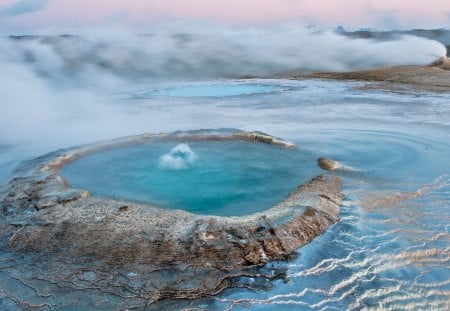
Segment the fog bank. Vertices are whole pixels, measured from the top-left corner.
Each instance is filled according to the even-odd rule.
[[[301,27],[283,26],[238,29],[206,24],[194,26],[161,27],[148,34],[138,34],[126,29],[87,29],[68,35],[5,37],[0,39],[0,98],[0,145],[22,143],[51,144],[56,146],[113,136],[120,136],[144,130],[150,121],[136,114],[124,113],[124,108],[110,103],[107,94],[124,92],[131,87],[144,84],[146,88],[155,87],[159,81],[186,81],[245,76],[265,76],[275,73],[290,71],[340,71],[409,64],[428,64],[446,53],[445,47],[436,41],[410,36],[404,36],[388,41],[349,38],[330,32],[310,32]]]

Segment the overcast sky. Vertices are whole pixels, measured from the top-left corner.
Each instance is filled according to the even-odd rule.
[[[0,0],[0,32],[17,32],[51,28],[56,29],[86,26],[121,25],[141,27],[162,21],[184,19],[209,20],[233,24],[249,24],[273,22],[297,22],[301,24],[332,25],[341,25],[351,28],[367,27],[382,28],[450,28],[450,0],[88,0]]]

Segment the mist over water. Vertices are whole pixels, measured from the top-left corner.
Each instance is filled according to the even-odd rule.
[[[309,33],[292,26],[282,30],[250,29],[239,31],[212,26],[199,29],[181,28],[183,32],[168,29],[147,35],[139,35],[125,30],[113,33],[95,30],[68,36],[1,38],[0,46],[0,184],[19,162],[59,148],[143,132],[155,133],[204,128],[238,128],[244,130],[260,130],[295,142],[314,159],[324,156],[333,158],[352,168],[343,174],[345,199],[341,211],[341,221],[320,237],[300,250],[297,260],[275,264],[286,268],[289,282],[262,283],[268,291],[253,291],[245,288],[260,281],[256,279],[243,280],[241,288],[228,290],[216,297],[178,303],[165,309],[264,310],[402,309],[448,309],[450,287],[448,265],[450,261],[449,241],[450,163],[450,95],[415,91],[397,93],[363,88],[364,83],[314,80],[297,81],[279,80],[230,80],[225,77],[251,74],[268,75],[275,72],[297,70],[347,70],[406,64],[426,64],[445,54],[443,46],[433,41],[411,37],[402,37],[394,41],[355,40],[330,33]],[[0,289],[29,303],[88,310],[147,306],[147,300],[139,297],[131,303],[115,294],[68,283],[66,289],[36,278],[32,272],[36,263],[9,255],[0,254]],[[268,85],[276,91],[223,97],[133,96],[156,90],[165,90],[180,86],[231,85]],[[0,305],[12,310],[16,306],[13,300],[1,296]]]
[[[255,75],[261,76],[290,71],[343,71],[404,64],[428,64],[446,53],[444,46],[438,42],[411,36],[405,36],[385,42],[363,39],[352,39],[330,32],[310,32],[301,27],[289,25],[275,25],[268,27],[238,29],[210,24],[202,25],[181,24],[176,27],[161,26],[142,34],[126,29],[87,29],[67,35],[5,37],[0,39],[0,82],[0,96],[2,100],[0,107],[0,144],[21,144],[56,147],[81,143],[140,132],[147,129],[148,121],[132,113],[124,113],[122,107],[111,104],[111,95],[132,89],[145,92],[169,81],[189,82],[198,80]],[[93,123],[97,126],[95,132],[90,128]]]
[[[69,35],[35,36],[5,38],[1,48],[10,52],[2,53],[6,61],[25,65],[40,76],[56,80],[61,84],[89,86],[111,83],[118,78],[120,82],[141,79],[156,78],[185,79],[248,75],[265,75],[289,71],[345,71],[394,65],[417,64],[428,64],[446,53],[445,47],[439,42],[413,36],[400,36],[384,41],[368,39],[352,39],[333,32],[314,32],[306,30],[302,27],[277,25],[267,27],[236,29],[227,26],[183,24],[179,28],[169,27],[156,27],[143,34],[124,29],[107,30],[103,29],[89,29]]]

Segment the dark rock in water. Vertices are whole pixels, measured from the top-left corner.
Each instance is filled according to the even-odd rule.
[[[62,287],[77,283],[77,289],[89,288],[103,292],[153,301],[169,298],[193,298],[216,294],[235,283],[236,278],[242,276],[262,278],[265,274],[259,269],[271,260],[289,260],[298,248],[308,243],[338,221],[339,207],[341,199],[341,180],[336,176],[322,175],[299,187],[283,201],[265,212],[239,217],[222,217],[195,215],[185,211],[165,209],[143,204],[96,197],[83,190],[72,189],[59,174],[59,169],[69,162],[88,154],[112,148],[160,140],[240,140],[275,144],[292,147],[290,143],[259,133],[230,132],[221,133],[188,133],[134,136],[47,155],[25,165],[35,168],[22,174],[0,189],[0,245],[27,261],[25,272]],[[268,274],[266,278],[271,279],[273,275]]]
[[[319,158],[318,161],[318,166],[325,170],[331,171],[339,169],[341,167],[340,163],[334,160],[326,158]]]

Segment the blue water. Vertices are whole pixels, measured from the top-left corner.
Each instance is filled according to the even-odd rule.
[[[267,93],[281,90],[283,88],[277,85],[245,83],[223,83],[221,84],[202,84],[184,85],[161,89],[157,89],[150,92],[146,92],[135,95],[138,97],[145,97],[160,96],[189,98],[192,97],[224,97],[250,95],[261,93]]]
[[[62,169],[61,173],[72,186],[85,189],[100,196],[124,199],[154,204],[161,207],[186,210],[195,213],[217,215],[243,215],[265,210],[280,202],[300,184],[305,182],[320,173],[313,154],[285,148],[257,143],[235,142],[191,142],[187,145],[174,142],[150,143],[124,148],[113,149],[81,158],[69,164]]]
[[[274,267],[286,268],[288,283],[281,280],[268,283],[265,290],[252,290],[245,287],[229,289],[217,296],[170,305],[168,309],[243,310],[449,310],[450,292],[450,150],[450,95],[413,91],[392,92],[361,88],[362,83],[326,81],[264,81],[260,84],[284,85],[289,91],[261,93],[250,96],[237,96],[197,99],[159,96],[155,97],[129,99],[125,108],[130,111],[120,116],[134,132],[167,132],[178,130],[231,127],[246,130],[259,130],[296,142],[300,153],[313,157],[325,156],[337,159],[350,168],[340,173],[343,179],[345,196],[340,215],[341,221],[311,243],[300,249],[298,259],[270,264]],[[136,306],[145,307],[145,299],[137,298],[131,302],[112,293],[102,293],[93,289],[77,290],[63,289],[44,281],[39,284],[41,291],[37,293],[17,280],[20,259],[6,256],[0,257],[0,288],[8,294],[36,304],[49,303],[64,310],[106,310]],[[19,149],[9,148],[2,151],[3,159],[25,158]],[[28,262],[23,268],[21,279],[28,284],[36,282]],[[11,299],[0,292],[0,305],[7,309],[19,309]],[[13,170],[14,165],[7,161],[2,174]],[[257,283],[258,279],[247,278],[241,282],[251,285]],[[189,145],[201,161],[201,152],[193,145]],[[167,154],[175,145],[169,145],[160,154]],[[100,139],[96,136],[88,138],[86,142]],[[123,107],[123,100],[112,104]]]
[[[384,308],[388,310],[396,309],[448,310],[450,282],[450,234],[449,230],[450,212],[450,166],[447,162],[450,151],[448,143],[434,141],[431,137],[420,138],[405,134],[365,130],[329,130],[314,132],[308,140],[302,142],[305,148],[320,148],[325,154],[334,155],[344,163],[351,164],[353,169],[343,173],[345,198],[341,210],[341,221],[313,242],[299,250],[300,257],[292,262],[274,264],[275,267],[287,267],[289,283],[277,282],[271,290],[264,292],[230,289],[213,302],[205,302],[212,311],[229,307],[233,310],[353,310]]]

